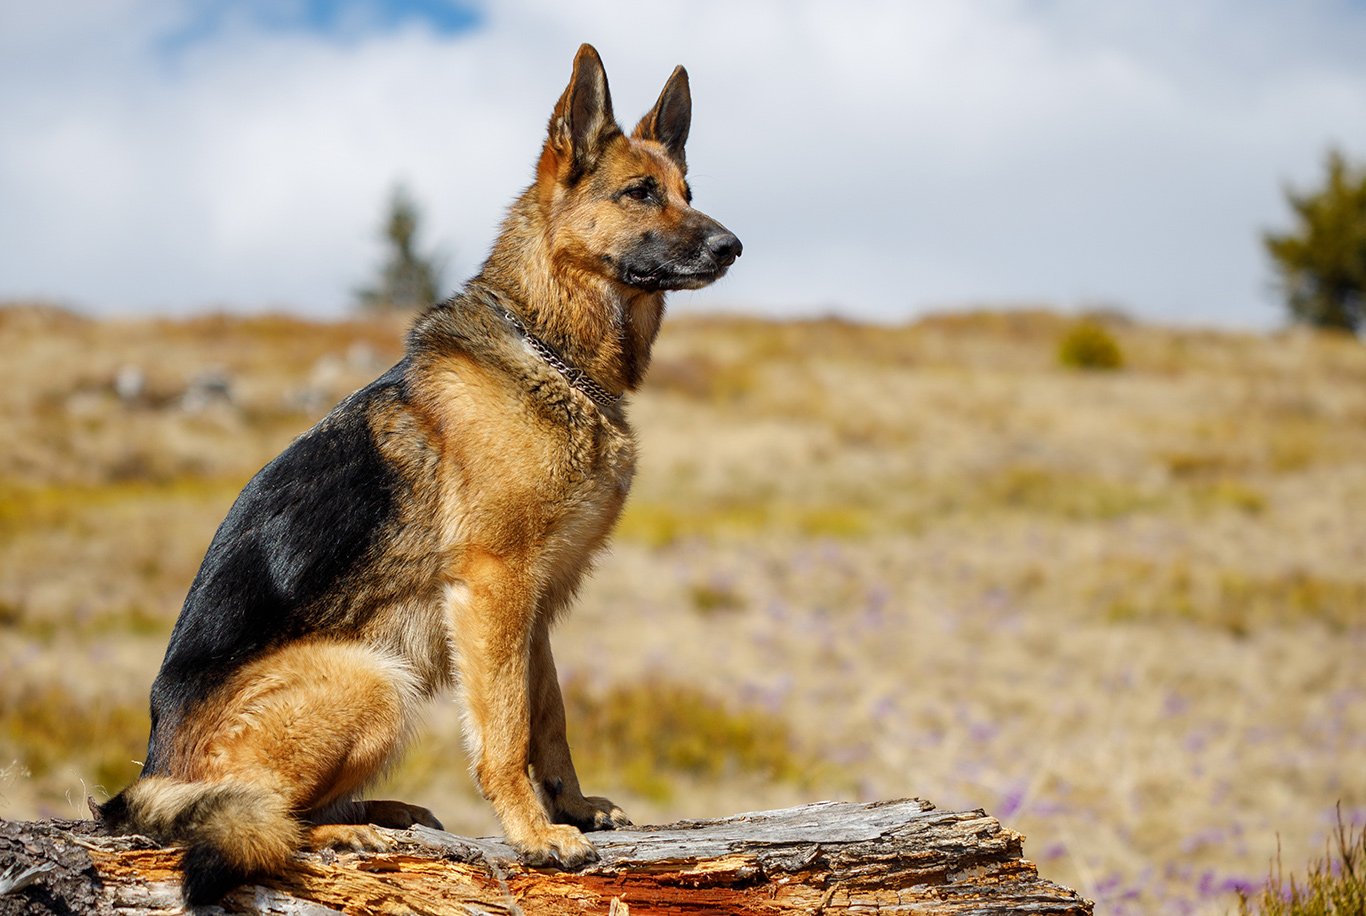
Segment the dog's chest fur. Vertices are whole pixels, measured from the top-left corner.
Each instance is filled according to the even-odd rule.
[[[410,488],[391,540],[387,568],[411,583],[407,600],[380,611],[365,628],[371,641],[403,656],[430,692],[452,682],[450,638],[465,591],[465,567],[472,557],[496,557],[536,595],[535,614],[552,617],[562,612],[619,518],[635,471],[635,439],[620,408],[602,409],[571,387],[553,368],[529,358],[515,347],[496,356],[459,350],[413,359],[408,370],[408,402],[401,411],[385,410],[371,420],[377,446]]]

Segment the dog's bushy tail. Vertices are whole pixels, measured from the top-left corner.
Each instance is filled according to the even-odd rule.
[[[188,906],[216,903],[226,892],[256,876],[278,873],[301,846],[303,829],[283,797],[262,787],[240,782],[187,782],[154,776],[140,779],[104,804],[95,806],[97,817],[113,832],[144,834],[162,843],[185,845],[183,895]]]

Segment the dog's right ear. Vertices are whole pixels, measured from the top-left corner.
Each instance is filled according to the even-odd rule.
[[[567,184],[572,184],[593,168],[608,142],[621,132],[614,118],[606,73],[599,55],[590,44],[585,43],[578,49],[569,83],[556,105],[549,122],[547,148],[553,152],[561,168],[560,173]]]
[[[633,137],[660,142],[679,168],[686,172],[685,146],[689,133],[691,117],[691,101],[688,74],[680,64],[672,73],[652,110],[644,116],[633,131]]]

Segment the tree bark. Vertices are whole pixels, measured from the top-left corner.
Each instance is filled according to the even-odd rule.
[[[935,914],[1092,914],[1092,904],[1071,890],[1040,878],[1034,865],[1022,857],[1022,837],[980,811],[944,812],[919,799],[863,804],[824,802],[781,810],[592,834],[602,860],[575,873],[525,868],[502,840],[465,838],[421,827],[391,832],[397,847],[386,853],[304,853],[287,873],[229,894],[223,905],[227,912],[318,916],[329,913],[531,916],[687,914],[797,914],[859,912]],[[161,849],[142,837],[104,837],[90,821],[52,821],[28,824],[0,822],[0,916],[16,913],[94,913],[141,916],[179,912],[178,849]]]

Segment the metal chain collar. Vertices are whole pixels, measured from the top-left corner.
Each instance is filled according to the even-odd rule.
[[[567,362],[551,347],[530,331],[517,315],[504,307],[501,314],[523,338],[535,354],[565,377],[568,382],[599,405],[605,408],[616,406],[622,400],[622,395],[614,395],[601,386],[585,371]]]

